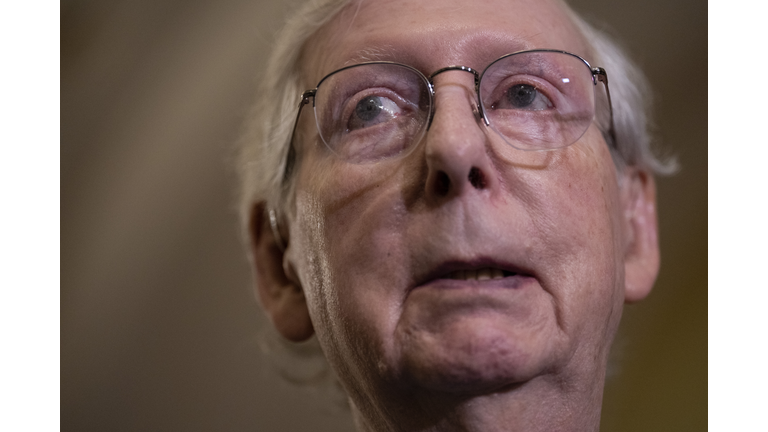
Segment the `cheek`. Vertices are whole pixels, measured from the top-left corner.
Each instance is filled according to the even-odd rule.
[[[542,279],[542,284],[553,296],[560,311],[561,324],[568,333],[587,331],[602,333],[607,326],[614,327],[618,324],[614,313],[622,305],[623,262],[620,255],[621,232],[618,191],[615,171],[609,152],[604,144],[592,145],[578,143],[567,148],[553,164],[556,169],[548,170],[540,179],[540,183],[533,186],[538,193],[536,202],[532,207],[532,230],[537,232],[538,245],[532,249],[540,254],[536,261],[549,263],[549,271]],[[590,131],[586,138],[597,132]]]
[[[402,237],[398,232],[406,213],[397,186],[403,170],[393,165],[393,169],[373,168],[369,165],[352,165],[332,160],[318,163],[306,170],[297,194],[299,221],[305,229],[307,236],[316,238],[314,246],[322,246],[323,255],[338,272],[336,276],[341,281],[365,277],[376,281],[376,275],[384,272],[389,263],[397,263]]]
[[[550,297],[556,313],[557,324],[569,340],[590,340],[597,344],[605,344],[605,335],[612,333],[617,325],[623,300],[623,258],[621,254],[621,230],[617,176],[610,153],[597,128],[591,127],[578,143],[555,152],[526,153],[516,152],[513,166],[503,175],[502,182],[504,193],[516,208],[522,209],[522,237],[526,238],[526,258],[537,270],[536,276]]]
[[[397,229],[405,213],[396,187],[401,171],[381,169],[374,170],[370,167],[345,164],[327,158],[317,158],[318,162],[309,162],[303,166],[297,187],[295,228],[298,273],[304,287],[310,312],[317,335],[332,364],[347,371],[362,371],[371,367],[360,367],[379,358],[387,343],[387,335],[394,332],[397,309],[401,303],[404,291],[400,289],[404,284],[402,272],[397,270],[405,267],[404,240]]]

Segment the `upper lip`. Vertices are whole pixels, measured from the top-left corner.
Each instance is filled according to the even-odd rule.
[[[495,268],[503,271],[525,276],[530,275],[526,271],[511,263],[505,262],[489,257],[479,257],[468,260],[454,259],[442,261],[417,276],[415,280],[414,288],[425,284],[433,280],[439,279],[448,278],[451,273],[462,270],[477,270],[487,268]]]

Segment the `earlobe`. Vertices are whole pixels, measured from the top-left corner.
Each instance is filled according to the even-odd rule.
[[[626,237],[625,248],[625,302],[630,303],[642,300],[649,294],[654,284],[659,271],[660,259],[656,205],[655,183],[651,174],[645,171],[631,168],[627,168],[623,182],[621,195]]]
[[[296,342],[305,340],[313,335],[314,331],[301,285],[289,262],[284,263],[285,253],[290,247],[290,243],[286,237],[279,239],[275,237],[281,233],[273,231],[264,202],[254,204],[251,209],[249,224],[249,232],[251,248],[251,255],[255,271],[255,281],[262,306],[281,335],[287,339]]]

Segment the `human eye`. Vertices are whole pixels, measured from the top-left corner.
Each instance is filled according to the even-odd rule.
[[[505,79],[498,85],[496,90],[492,94],[491,100],[489,105],[492,110],[516,110],[541,111],[554,108],[554,104],[551,98],[547,94],[552,92],[550,86],[538,79],[530,77],[513,76]]]
[[[542,50],[517,53],[502,57],[490,65],[481,76],[479,87],[479,95],[488,124],[510,144],[516,148],[533,150],[558,148],[572,143],[587,130],[594,116],[594,93],[590,70],[580,58],[566,53]]]
[[[336,98],[331,100],[321,99],[320,112],[317,118],[322,138],[331,150],[348,160],[355,162],[362,162],[386,158],[400,153],[408,148],[425,123],[427,110],[423,109],[421,101],[409,93],[407,89],[399,88],[395,85],[379,85],[374,87],[362,86],[355,88],[337,88]]]
[[[515,84],[507,89],[505,94],[506,98],[505,102],[507,102],[509,106],[517,109],[542,110],[552,107],[552,102],[540,91],[536,87],[529,84]]]
[[[358,163],[388,158],[404,152],[413,144],[426,125],[431,100],[427,81],[411,68],[395,64],[364,64],[341,70],[331,75],[319,85],[315,98],[315,115],[321,138],[332,151],[346,160]]]
[[[346,126],[347,131],[350,132],[394,121],[407,112],[407,106],[402,99],[387,92],[377,91],[379,92],[366,91],[361,95],[357,95],[347,104],[346,113],[341,117],[347,119]]]

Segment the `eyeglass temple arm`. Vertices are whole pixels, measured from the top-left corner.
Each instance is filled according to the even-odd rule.
[[[295,150],[293,146],[293,142],[303,106],[309,104],[309,99],[314,97],[316,93],[316,89],[308,90],[301,95],[297,113],[289,140],[289,147],[288,154],[286,158],[286,164],[283,175],[282,183],[285,184],[291,175],[295,159]]]
[[[609,132],[609,136],[611,140],[611,145],[615,148],[617,148],[617,144],[615,132],[614,119],[613,113],[612,104],[608,82],[607,72],[601,67],[596,67],[592,69],[592,73],[596,80],[603,83],[605,88],[609,107],[610,119]]]

